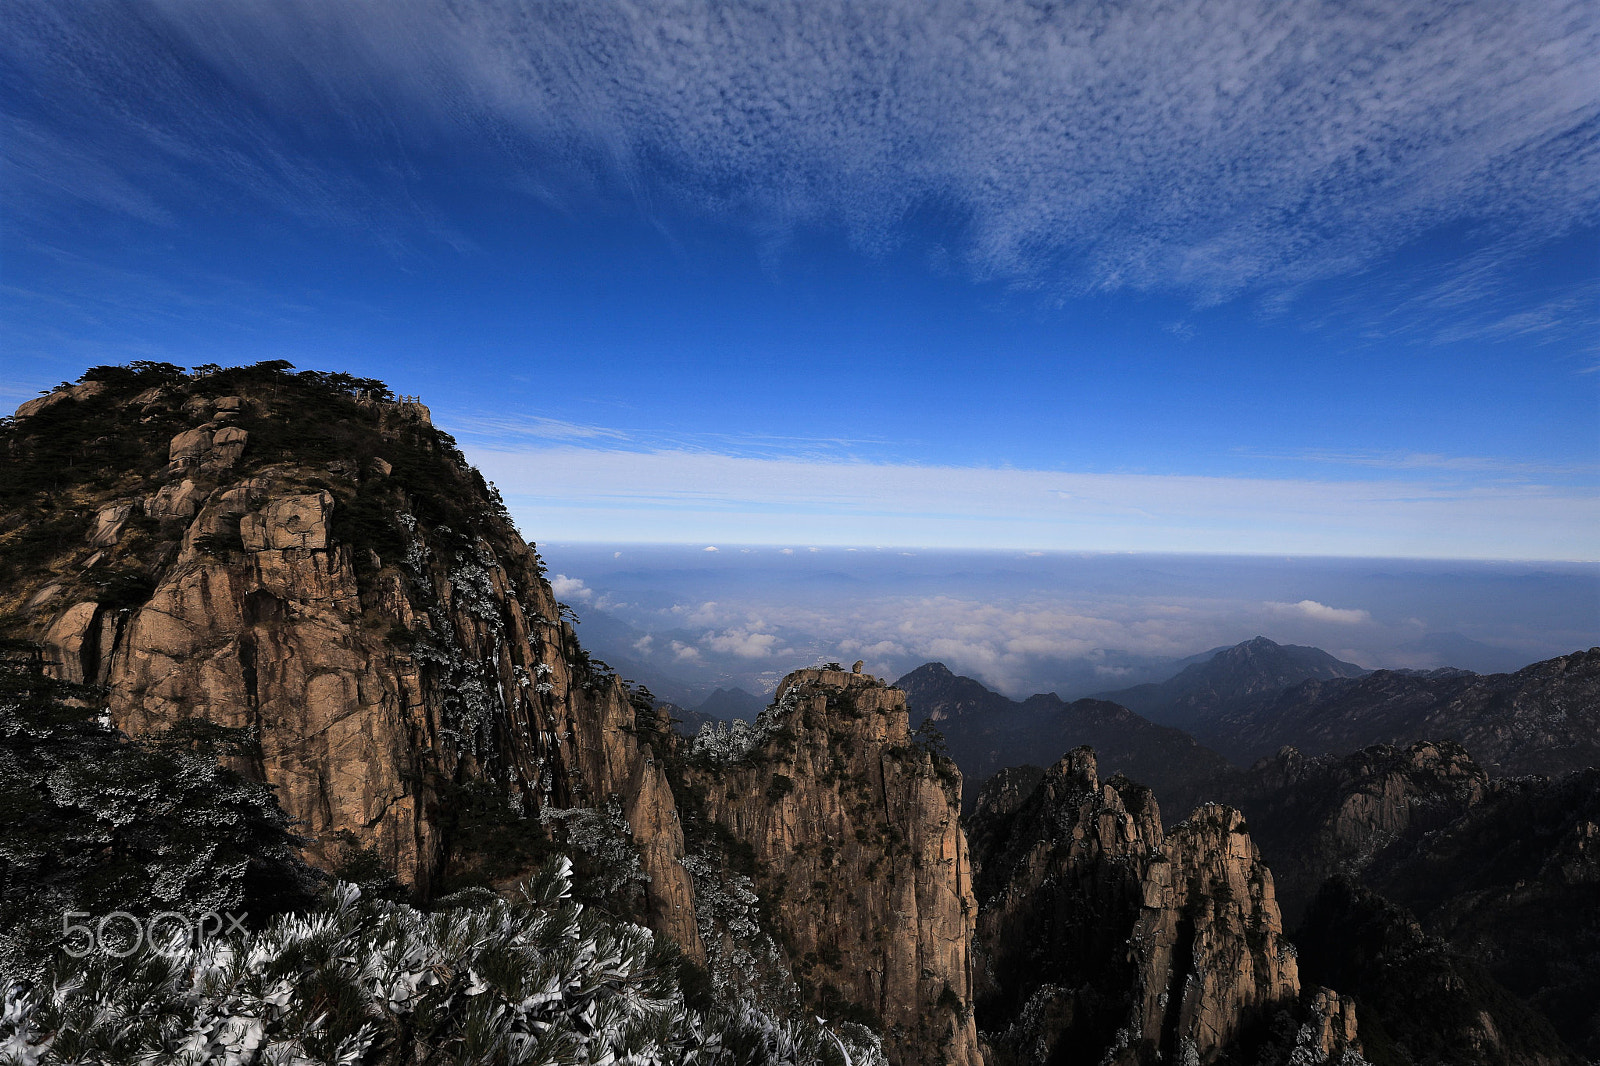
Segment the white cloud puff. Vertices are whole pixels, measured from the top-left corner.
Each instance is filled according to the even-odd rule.
[[[721,621],[727,613],[714,601],[707,601],[697,605],[674,605],[668,609],[670,614],[684,622],[695,627],[715,625]]]
[[[1332,607],[1310,599],[1306,599],[1293,603],[1268,603],[1269,608],[1281,613],[1301,616],[1316,621],[1345,625],[1366,623],[1372,620],[1369,612],[1365,610]]]
[[[551,579],[551,587],[554,594],[559,600],[588,600],[592,598],[594,592],[581,579],[558,574]]]
[[[735,628],[718,633],[706,633],[703,642],[706,647],[715,652],[730,654],[747,659],[762,659],[770,656],[779,649],[780,639],[776,634]]]

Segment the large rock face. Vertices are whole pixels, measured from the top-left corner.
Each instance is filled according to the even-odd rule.
[[[1572,1060],[1600,1059],[1600,769],[1591,768],[1556,778],[1525,777],[1492,781],[1479,800],[1401,855],[1368,869],[1365,880],[1385,897],[1409,908],[1429,933],[1439,936],[1538,1011],[1573,1049]],[[1493,1017],[1512,1061],[1520,1061],[1510,1038],[1515,1005],[1502,993],[1489,1001],[1484,1017]],[[1348,944],[1335,921],[1328,922],[1330,946],[1341,949]]]
[[[1473,1066],[1578,1066],[1590,1060],[1566,1048],[1548,1021],[1489,978],[1477,955],[1454,950],[1445,942],[1426,933],[1410,914],[1350,879],[1340,877],[1327,882],[1312,903],[1297,935],[1306,972],[1317,974],[1361,1001],[1363,1037],[1378,1063],[1438,1062]],[[1578,1012],[1563,1019],[1579,1029],[1594,1000],[1575,1002]]]
[[[6,496],[0,543],[16,549],[2,594],[10,611],[26,610],[25,634],[45,642],[67,678],[108,685],[113,720],[131,732],[161,729],[188,717],[259,729],[260,753],[253,765],[309,839],[309,857],[331,866],[352,846],[370,849],[424,895],[450,855],[451,796],[464,781],[491,781],[529,816],[549,806],[594,805],[616,795],[642,847],[651,922],[698,956],[693,900],[672,795],[649,745],[635,735],[629,694],[613,675],[589,662],[564,621],[535,554],[518,535],[493,494],[419,408],[358,395],[346,378],[246,371],[194,378],[169,374],[91,383],[26,405],[7,435],[21,490]],[[111,450],[109,467],[78,480],[47,468],[62,437]],[[48,507],[73,534],[40,544],[29,508]]]
[[[1151,791],[1120,776],[1102,783],[1093,751],[1079,747],[1053,766],[1025,802],[983,800],[970,823],[980,864],[978,938],[983,953],[977,1014],[1002,1063],[1214,1061],[1242,1040],[1261,1035],[1278,1012],[1302,1010],[1295,953],[1284,937],[1270,872],[1263,865],[1237,810],[1209,804],[1166,833]],[[1354,1038],[1353,1011],[1323,990],[1316,1009],[1326,1024],[1326,1052],[1341,1050]]]
[[[757,888],[806,998],[819,1009],[833,1011],[852,1005],[882,1021],[890,1060],[908,1066],[943,1062],[976,1066],[982,1061],[971,1013],[970,945],[975,908],[966,844],[959,820],[960,775],[951,762],[917,745],[909,729],[903,693],[867,675],[835,669],[807,669],[788,674],[777,690],[775,701],[748,733],[707,731],[696,741],[688,773],[711,819],[754,854]]]
[[[1446,1048],[1449,1060],[1467,1063],[1574,1061],[1599,1049],[1600,862],[1593,842],[1600,834],[1600,770],[1579,771],[1553,780],[1543,777],[1491,778],[1458,743],[1419,741],[1403,747],[1378,745],[1344,756],[1307,757],[1289,747],[1227,781],[1218,794],[1247,812],[1252,833],[1274,873],[1286,923],[1303,949],[1301,974],[1360,997],[1369,1049],[1394,1045],[1418,1059]]]

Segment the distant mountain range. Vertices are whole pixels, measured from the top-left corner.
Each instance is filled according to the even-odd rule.
[[[1169,680],[1069,702],[1047,693],[1015,701],[938,663],[928,663],[900,678],[914,724],[934,723],[967,779],[969,796],[1001,768],[1045,764],[1080,743],[1095,747],[1108,771],[1122,771],[1150,786],[1164,804],[1181,806],[1205,798],[1227,778],[1231,765],[1244,767],[1289,745],[1312,755],[1345,755],[1376,744],[1404,745],[1423,740],[1460,742],[1490,774],[1560,773],[1600,763],[1600,649],[1547,660],[1512,674],[1480,675],[1453,669],[1370,672],[1316,648],[1284,645],[1260,636],[1191,663]],[[738,698],[727,692],[715,700],[720,707]]]
[[[725,721],[741,718],[751,722],[768,705],[768,700],[750,693],[739,687],[728,689],[717,688],[694,710],[707,718]]]
[[[725,724],[739,718],[751,723],[766,707],[768,702],[737,687],[731,690],[717,689],[699,707],[687,708],[668,700],[656,700],[655,707],[657,714],[665,713],[683,737],[694,738],[705,725]]]
[[[1192,663],[1166,681],[1096,694],[1096,698],[1118,703],[1159,723],[1187,728],[1206,717],[1257,697],[1276,693],[1305,681],[1360,677],[1369,672],[1361,666],[1338,659],[1319,648],[1279,644],[1260,636],[1232,647],[1218,649],[1201,661]]]
[[[1365,675],[1363,667],[1342,661],[1317,648],[1280,645],[1259,635],[1255,639],[1183,660],[1181,671],[1167,680],[1069,702],[1054,694],[1037,694],[1016,702],[972,678],[956,675],[941,663],[928,663],[902,677],[896,684],[906,691],[913,724],[932,722],[944,735],[949,751],[965,774],[968,810],[980,786],[1003,768],[1026,764],[1047,765],[1078,744],[1094,747],[1108,773],[1122,772],[1151,787],[1165,810],[1181,814],[1203,799],[1233,770],[1224,754],[1173,725],[1244,707],[1307,680],[1350,678]]]
[[[1311,754],[1343,754],[1375,744],[1404,744],[1419,740],[1453,740],[1463,745],[1481,765],[1495,775],[1534,773],[1556,774],[1600,764],[1600,647],[1535,663],[1514,673],[1485,675],[1446,670],[1426,672],[1377,671],[1364,676],[1312,680],[1220,708],[1193,726],[1195,736],[1243,765],[1290,745]]]
[[[913,724],[932,723],[943,733],[949,751],[966,778],[964,808],[970,809],[980,784],[1005,767],[1053,762],[1063,753],[1081,744],[1094,747],[1108,775],[1120,772],[1150,786],[1161,803],[1182,814],[1203,794],[1206,784],[1230,769],[1226,759],[1180,730],[1156,724],[1117,704],[1091,698],[1067,703],[1054,694],[1038,694],[1018,703],[970,678],[956,675],[941,663],[928,663],[899,679],[897,686],[905,691]]]

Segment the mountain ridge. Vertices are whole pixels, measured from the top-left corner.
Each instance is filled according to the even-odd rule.
[[[1066,703],[1053,693],[1037,694],[1017,702],[991,690],[974,679],[954,674],[941,663],[928,663],[900,678],[895,684],[906,690],[913,721],[931,723],[940,733],[964,775],[980,786],[1003,768],[1039,760],[1042,753],[1065,751],[1081,745],[1092,746],[1108,769],[1124,772],[1152,788],[1172,810],[1186,810],[1203,799],[1209,782],[1231,769],[1226,759],[1178,729],[1153,723],[1123,706],[1090,697]],[[970,812],[973,797],[968,795],[962,807]]]
[[[837,1021],[805,1061],[824,1061],[861,1035],[851,1017],[875,1023],[866,1062],[979,1064],[963,961],[973,913],[962,892],[969,871],[955,803],[960,773],[906,741],[902,694],[838,670],[789,677],[793,708],[764,711],[760,741],[727,766],[711,765],[676,734],[647,691],[631,687],[578,643],[568,609],[556,601],[538,553],[520,537],[498,496],[416,401],[396,400],[379,381],[294,370],[279,361],[190,373],[164,363],[98,368],[0,423],[9,474],[0,487],[0,638],[42,646],[50,670],[105,694],[110,722],[130,736],[153,735],[194,720],[246,731],[256,742],[236,759],[241,774],[267,785],[302,830],[305,858],[325,871],[362,869],[362,882],[430,906],[447,892],[512,893],[552,855],[565,855],[551,885],[578,866],[596,887],[583,906],[601,908],[666,953],[650,979],[686,983],[706,1006],[738,1004],[747,1012],[729,1034],[768,1031],[794,1042],[819,1013]],[[838,907],[822,894],[762,882],[753,856],[815,838],[813,881],[829,885],[831,812],[849,814],[890,876],[857,878]],[[876,939],[857,916],[905,911],[904,889],[914,890],[922,917]],[[862,805],[859,785],[875,772],[892,809]],[[831,775],[841,759],[844,778],[785,770],[802,753]],[[731,782],[758,772],[765,786],[747,793]],[[770,839],[768,817],[785,812],[779,838]],[[763,1037],[757,1063],[778,1055]]]
[[[380,382],[271,364],[190,372],[158,363],[98,368],[0,423],[9,476],[0,489],[0,637],[40,645],[63,682],[103,694],[109,720],[132,736],[158,736],[202,723],[250,735],[229,766],[270,788],[304,830],[305,856],[325,871],[364,869],[361,889],[496,914],[536,869],[556,911],[599,915],[648,971],[674,1012],[692,1000],[769,1059],[789,1040],[795,1062],[838,1062],[832,1051],[888,1066],[1019,1064],[1044,1057],[1111,1063],[1360,1060],[1357,1009],[1348,996],[1300,982],[1269,869],[1239,809],[1199,803],[1229,768],[1219,753],[1113,702],[1040,694],[1015,702],[930,663],[892,685],[836,665],[791,671],[754,719],[679,735],[665,705],[592,656],[504,506],[419,402],[394,398]],[[1454,821],[1427,861],[1465,863],[1479,834],[1582,895],[1593,878],[1587,819],[1562,816],[1567,796],[1522,784],[1480,821]],[[1397,868],[1392,891],[1472,937],[1484,932],[1483,913],[1530,921],[1514,880],[1485,882],[1476,900],[1427,901]],[[1380,759],[1322,792],[1409,802]],[[935,733],[973,761],[1019,763],[970,794]],[[1581,998],[1588,986],[1551,972],[1527,994]],[[1545,826],[1556,849],[1514,847],[1521,824]],[[1340,825],[1380,836],[1390,824],[1363,808]],[[1156,791],[1099,765],[1153,779],[1176,823],[1165,827]],[[432,920],[415,909],[386,912],[418,928]],[[351,1063],[392,1065],[362,1044]],[[1083,924],[1098,906],[1116,921]],[[1453,675],[1405,683],[1467,684]],[[742,1022],[713,1010],[738,1003]]]
[[[1096,697],[1119,703],[1159,723],[1187,728],[1218,710],[1272,692],[1280,691],[1306,680],[1361,676],[1370,671],[1353,663],[1345,662],[1316,647],[1280,644],[1260,635],[1250,640],[1216,650],[1200,662],[1191,663],[1166,681],[1099,693]]]
[[[1244,765],[1288,745],[1313,754],[1344,754],[1375,744],[1406,744],[1422,740],[1457,741],[1493,774],[1560,773],[1600,764],[1600,647],[1537,662],[1511,674],[1482,675],[1456,671],[1408,672],[1379,670],[1357,678],[1316,679],[1208,717],[1195,725],[1195,734]]]

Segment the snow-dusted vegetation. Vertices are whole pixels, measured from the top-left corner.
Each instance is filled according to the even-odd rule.
[[[621,807],[546,809],[526,829],[558,853],[508,894],[468,888],[423,910],[342,881],[316,897],[317,876],[294,856],[294,838],[270,790],[220,766],[215,757],[254,742],[248,733],[195,723],[153,738],[129,739],[104,722],[91,691],[52,680],[29,658],[0,656],[0,812],[8,828],[0,843],[0,1065],[181,1063],[185,1066],[420,1066],[424,1064],[655,1064],[860,1066],[883,1062],[872,1035],[846,1025],[835,1032],[790,1005],[769,1003],[734,985],[714,989],[672,943],[625,919],[645,874]]]
[[[168,941],[119,959],[105,944],[81,960],[59,955],[41,981],[9,983],[0,1023],[0,1060],[27,1066],[61,1063],[151,1063],[375,1066],[379,1064],[690,1064],[755,1066],[812,1063],[843,1066],[881,1061],[874,1047],[857,1045],[808,1020],[785,1022],[735,998],[704,1012],[686,1005],[673,953],[644,928],[618,921],[573,899],[569,861],[557,860],[525,883],[514,902],[479,889],[443,901],[433,914],[402,904],[364,899],[354,886],[338,884],[325,907],[307,915],[282,917],[257,933],[202,943]]]
[[[753,725],[737,718],[730,723],[705,722],[691,743],[690,757],[718,764],[738,762],[760,747],[783,727],[782,723],[798,704],[799,692],[791,688],[778,701],[758,714]]]
[[[620,802],[611,796],[604,809],[546,807],[539,814],[540,821],[544,826],[559,829],[561,841],[568,850],[584,855],[595,872],[595,890],[605,897],[619,897],[650,877],[642,871],[638,848],[633,844],[631,828],[624,817]]]

